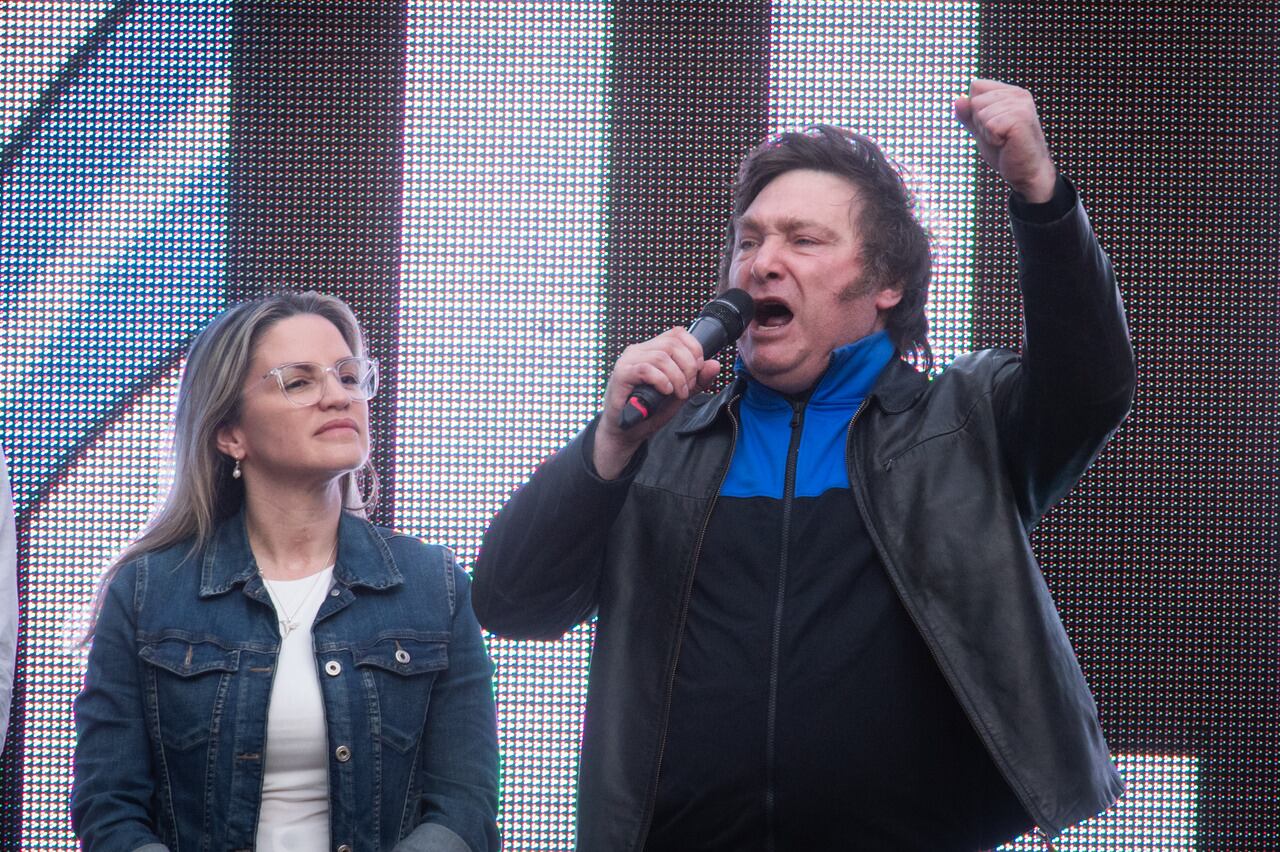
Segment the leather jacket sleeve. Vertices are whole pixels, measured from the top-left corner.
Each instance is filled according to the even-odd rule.
[[[643,449],[616,481],[598,478],[590,462],[591,445],[595,421],[544,463],[510,499],[487,528],[475,567],[474,606],[481,625],[491,632],[512,638],[555,639],[596,613],[598,589],[610,529],[626,498],[631,481],[643,460]]]
[[[1070,184],[1059,178],[1070,203],[1066,213],[1050,221],[1036,221],[1012,204],[1012,227],[1018,251],[1019,281],[1023,298],[1025,336],[1020,361],[1013,361],[996,379],[994,394],[1001,442],[1018,495],[1019,509],[1028,529],[1073,486],[1129,411],[1135,390],[1136,370],[1125,314],[1110,261],[1098,243],[1087,216]]]

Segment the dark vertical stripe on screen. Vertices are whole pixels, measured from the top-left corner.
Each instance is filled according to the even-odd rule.
[[[1220,5],[986,2],[981,8],[979,73],[1029,87],[1035,94],[1059,168],[1076,182],[1120,277],[1138,358],[1139,384],[1135,409],[1118,437],[1070,500],[1053,512],[1035,536],[1036,548],[1096,697],[1112,750],[1123,753],[1193,755],[1198,759],[1197,844],[1206,849],[1276,848],[1280,832],[1280,577],[1277,567],[1280,347],[1277,272],[1280,267],[1280,167],[1274,148],[1280,125],[1278,14],[1273,2],[1242,2]],[[974,325],[978,345],[1009,344],[1019,337],[1019,313],[1008,241],[1002,190],[985,178],[979,196]]]
[[[1016,256],[1009,238],[1007,192],[1004,185],[976,152],[979,162],[975,179],[975,240],[973,270],[974,281],[971,325],[974,349],[995,346],[1017,347],[1021,333],[1021,307],[1016,281]],[[1020,50],[1034,50],[1019,31],[1019,21],[1010,10],[1002,10],[998,4],[982,3],[979,15],[977,76],[998,79],[1017,84],[1024,82],[1008,66],[1014,59],[1013,54]],[[1026,65],[1015,68],[1024,73]]]
[[[227,261],[227,298],[237,300],[281,288],[312,289],[343,298],[353,307],[369,337],[370,351],[382,364],[382,387],[372,406],[373,458],[381,479],[382,494],[375,520],[389,524],[393,518],[396,375],[398,328],[405,75],[406,0],[371,0],[362,3],[332,2],[304,4],[236,3],[233,24]]]
[[[767,128],[770,33],[769,2],[620,2],[615,5],[609,76],[609,162],[607,254],[608,278],[603,375],[626,345],[652,336],[673,325],[687,324],[713,292],[730,206],[730,187],[741,155],[761,140]]]

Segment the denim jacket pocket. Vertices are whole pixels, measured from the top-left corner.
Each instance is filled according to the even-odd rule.
[[[151,708],[158,718],[160,739],[165,746],[179,750],[187,750],[207,740],[217,724],[230,680],[239,667],[239,649],[226,649],[212,642],[191,640],[179,637],[164,637],[140,645],[138,656],[151,666],[147,686]]]
[[[354,649],[354,657],[370,699],[370,705],[379,708],[372,719],[375,735],[398,751],[406,752],[417,743],[424,725],[432,687],[437,674],[448,667],[449,633],[432,634],[416,633],[411,635],[381,635],[373,643]]]

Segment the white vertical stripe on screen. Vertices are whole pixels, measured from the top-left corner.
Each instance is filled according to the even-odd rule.
[[[968,135],[953,117],[951,103],[976,73],[978,3],[933,3],[850,0],[823,2],[785,0],[773,4],[770,124],[773,130],[795,129],[819,122],[835,124],[873,137],[906,171],[922,207],[922,217],[935,237],[935,263],[929,303],[930,335],[936,358],[944,365],[971,347],[969,292],[972,278],[974,153]]]
[[[527,1],[510,3],[418,2],[410,5],[406,103],[404,217],[396,460],[396,520],[399,527],[455,547],[470,562],[488,520],[516,485],[590,417],[598,403],[604,274],[606,150],[606,65],[609,42],[608,3],[559,4]],[[585,627],[555,646],[492,642],[504,764],[502,827],[508,847],[521,849],[560,849],[572,847],[574,791],[590,629]]]
[[[604,81],[608,26],[603,4],[477,3],[416,3],[410,18],[405,147],[404,219],[397,432],[398,518],[425,533],[464,537],[451,542],[469,557],[491,513],[536,464],[591,414],[597,404],[603,276],[604,196],[606,174]]]

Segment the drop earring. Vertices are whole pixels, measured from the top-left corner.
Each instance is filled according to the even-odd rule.
[[[239,458],[236,458],[234,467],[231,475],[233,479],[240,479],[242,475],[241,467]]]

